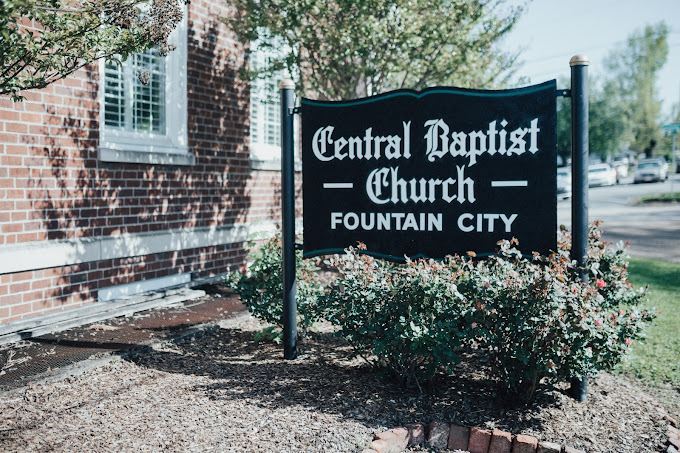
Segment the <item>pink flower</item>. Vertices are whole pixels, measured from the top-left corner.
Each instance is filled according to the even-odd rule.
[[[601,319],[597,319],[595,323],[597,326],[601,326],[603,325],[603,321]]]
[[[476,322],[472,322],[472,325],[471,323],[472,328],[476,328],[477,324]]]
[[[488,281],[484,283],[484,285],[487,289],[490,285],[490,284]]]
[[[597,279],[596,284],[599,289],[604,288],[606,286],[606,282],[605,281],[601,279]]]
[[[632,340],[630,338],[626,338],[625,340],[625,344],[629,346],[632,344]]]

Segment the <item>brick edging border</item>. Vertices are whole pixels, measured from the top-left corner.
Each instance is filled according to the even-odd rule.
[[[413,445],[427,445],[437,450],[464,450],[473,453],[585,453],[585,451],[556,443],[540,441],[532,436],[521,434],[514,435],[508,432],[496,429],[491,430],[477,427],[463,427],[443,422],[433,421],[426,427],[422,424],[410,424],[377,434],[368,448],[361,453],[398,453]],[[664,453],[680,453],[680,436],[677,425],[677,421],[664,410],[658,407],[659,416],[667,423],[667,440]]]
[[[678,428],[678,424],[677,420],[672,417],[663,409],[659,407],[657,409],[661,417],[667,424],[667,428],[666,435],[667,439],[665,448],[664,453],[678,453],[680,450],[680,434]]]

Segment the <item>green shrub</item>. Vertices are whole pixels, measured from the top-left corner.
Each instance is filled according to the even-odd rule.
[[[319,281],[317,265],[297,254],[297,298],[300,328],[302,332],[321,316],[340,328],[338,334],[348,340],[355,352],[379,369],[388,372],[406,386],[419,386],[440,371],[452,372],[462,347],[473,346],[488,352],[504,402],[521,405],[532,400],[539,384],[592,376],[600,370],[610,369],[618,364],[655,316],[654,309],[642,310],[639,305],[646,300],[645,290],[635,290],[628,280],[626,257],[622,247],[613,248],[601,241],[601,233],[596,222],[590,229],[587,266],[588,284],[580,282],[579,269],[569,256],[571,238],[568,231],[560,232],[557,252],[547,257],[535,254],[528,259],[516,249],[517,241],[499,241],[499,254],[488,258],[448,257],[442,261],[428,260],[408,261],[403,265],[378,260],[363,253],[363,245],[348,248],[345,254],[332,257],[328,262],[339,270],[339,277],[324,291]],[[274,238],[252,252],[249,271],[230,276],[233,286],[251,312],[264,321],[281,326],[282,306],[281,251],[280,238]],[[272,336],[271,329],[261,337]]]
[[[589,246],[589,263],[590,285],[580,283],[576,264],[569,259],[569,237],[564,237],[559,251],[549,257],[534,256],[531,260],[522,257],[509,241],[500,241],[500,254],[484,261],[466,263],[466,281],[459,286],[461,293],[474,300],[476,323],[482,327],[477,332],[476,340],[489,350],[504,400],[513,404],[523,404],[532,400],[539,382],[552,383],[556,381],[595,375],[598,370],[610,369],[620,362],[633,340],[640,338],[643,329],[654,317],[654,310],[640,310],[637,305],[644,300],[644,291],[635,291],[628,281],[623,251],[611,248],[600,242],[600,232],[595,225],[591,230]]]
[[[471,310],[455,286],[457,272],[451,267],[433,260],[421,260],[401,266],[378,260],[361,253],[357,248],[349,247],[344,255],[331,259],[330,263],[338,268],[341,275],[330,287],[325,296],[319,299],[321,314],[332,323],[340,327],[339,334],[348,340],[356,353],[378,368],[388,372],[407,387],[417,386],[433,377],[436,371],[449,370],[458,360],[457,354],[472,327],[466,320],[471,314]]]
[[[643,328],[655,315],[653,310],[639,310],[638,305],[645,299],[644,291],[636,291],[628,281],[623,251],[611,248],[601,242],[599,229],[595,224],[591,230],[588,269],[590,285],[580,283],[577,265],[569,259],[570,236],[563,231],[558,252],[548,257],[536,255],[526,259],[515,247],[517,241],[499,241],[500,254],[483,260],[472,257],[449,257],[443,261],[421,260],[401,265],[386,263],[362,254],[353,246],[330,262],[341,271],[341,276],[319,301],[322,316],[340,327],[340,334],[350,341],[357,353],[378,367],[388,370],[404,384],[417,384],[432,378],[437,371],[451,370],[461,346],[477,345],[488,351],[504,400],[513,404],[522,404],[531,401],[540,382],[548,383],[596,374],[598,370],[609,369],[619,363],[633,340],[640,338]]]
[[[523,258],[507,241],[502,241],[500,254],[481,261],[467,261],[463,265],[466,270],[465,279],[459,286],[461,293],[471,300],[475,308],[474,321],[476,325],[475,339],[481,346],[489,351],[502,399],[511,404],[530,401],[541,379],[555,380],[559,376],[561,365],[569,351],[564,348],[566,341],[565,334],[568,330],[565,314],[571,301],[579,296],[572,293],[568,279],[556,279],[549,264]]]
[[[231,272],[226,278],[227,282],[240,297],[242,302],[254,316],[265,322],[278,326],[278,330],[269,329],[259,337],[280,341],[283,327],[283,288],[281,236],[276,236],[258,247],[251,244],[251,249],[248,260],[251,264],[238,272]],[[302,335],[318,318],[316,305],[317,297],[324,292],[318,276],[318,268],[314,261],[302,259],[302,251],[296,251],[296,299],[298,316],[297,323],[299,331]]]
[[[624,244],[612,247],[601,240],[602,233],[597,221],[590,226],[588,253],[588,266],[589,286],[583,290],[586,294],[579,301],[582,305],[571,311],[571,329],[572,349],[567,361],[570,377],[592,376],[599,370],[611,369],[623,360],[633,341],[642,338],[644,329],[656,316],[656,310],[640,308],[641,304],[647,302],[646,288],[635,289],[628,279],[628,265]]]

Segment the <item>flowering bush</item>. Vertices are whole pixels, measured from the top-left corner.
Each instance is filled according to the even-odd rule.
[[[348,247],[345,255],[337,256],[330,260],[330,264],[337,267],[341,275],[330,287],[325,296],[319,299],[321,315],[340,328],[339,333],[351,343],[356,353],[380,369],[386,370],[406,386],[420,386],[421,382],[431,379],[437,370],[447,370],[458,361],[457,352],[471,332],[471,308],[457,290],[455,283],[459,273],[454,267],[432,260],[409,261],[403,266],[377,260],[360,252],[358,248]]]
[[[332,257],[329,261],[341,274],[324,292],[319,282],[314,263],[298,256],[297,271],[299,320],[302,330],[321,316],[339,327],[339,334],[348,340],[356,353],[378,368],[387,371],[407,386],[419,386],[440,371],[452,371],[461,347],[478,346],[489,353],[504,401],[521,404],[531,401],[539,384],[590,376],[619,363],[634,341],[641,338],[643,329],[655,316],[654,309],[641,309],[640,304],[646,300],[645,290],[635,290],[629,282],[623,247],[613,248],[603,242],[596,222],[590,229],[587,269],[579,269],[569,256],[571,238],[568,231],[560,232],[557,251],[547,257],[536,254],[530,257],[521,255],[516,241],[499,241],[499,254],[486,259],[477,259],[472,252],[466,257],[448,257],[442,261],[426,260],[408,261],[403,265],[378,260],[363,253],[365,246],[349,247],[345,254]],[[248,273],[232,275],[233,286],[254,315],[273,324],[281,324],[282,296],[280,240],[276,237],[254,252]],[[579,271],[585,271],[589,279],[588,284],[581,283]]]
[[[264,331],[264,336],[280,342],[282,332],[283,300],[282,252],[280,236],[276,236],[258,247],[252,244],[249,256],[250,265],[237,272],[232,272],[227,275],[226,281],[235,291],[252,314],[263,321],[278,326],[277,330],[269,328]],[[313,261],[303,260],[301,251],[296,251],[296,300],[298,312],[298,328],[303,334],[317,319],[316,298],[324,292],[318,276],[318,268]]]
[[[634,340],[641,338],[644,327],[652,321],[656,315],[655,309],[644,309],[639,306],[646,301],[646,290],[642,288],[636,290],[628,279],[625,243],[613,248],[601,240],[602,233],[599,228],[600,222],[594,222],[590,227],[589,235],[587,271],[589,279],[589,285],[581,290],[585,293],[579,301],[582,305],[572,307],[570,314],[572,343],[566,366],[570,372],[570,377],[592,376],[600,369],[610,369],[620,362]],[[560,249],[561,259],[566,262],[568,239]],[[572,262],[570,269],[573,274],[577,271]]]
[[[532,259],[523,258],[519,251],[513,247],[517,242],[501,241],[499,254],[484,261],[464,263],[466,274],[465,283],[459,284],[460,292],[473,300],[476,308],[475,321],[480,326],[476,338],[490,353],[504,401],[521,404],[531,401],[540,380],[548,383],[594,375],[598,370],[611,368],[620,361],[634,338],[639,338],[643,327],[655,316],[652,310],[641,311],[636,307],[644,298],[644,291],[635,291],[627,280],[622,250],[613,250],[599,242],[600,233],[596,226],[591,229],[589,266],[593,275],[590,286],[580,283],[576,263],[571,261],[568,254],[569,238],[562,237],[560,250],[548,257],[534,255]],[[616,320],[622,316],[627,317],[625,323]]]
[[[628,280],[628,262],[626,261],[625,248],[627,244],[619,243],[616,248],[611,248],[601,240],[602,233],[599,228],[600,222],[595,222],[590,225],[589,235],[588,258],[589,264],[588,268],[589,280],[595,283],[599,293],[604,299],[602,303],[604,307],[633,306],[638,305],[644,298],[644,290],[636,291]]]
[[[645,299],[644,290],[636,291],[628,281],[623,250],[610,248],[600,241],[601,234],[595,223],[590,232],[588,272],[591,284],[585,285],[580,281],[577,265],[569,258],[570,240],[568,232],[561,233],[559,251],[548,257],[537,255],[527,259],[515,248],[517,241],[499,241],[500,254],[484,260],[468,257],[448,257],[445,261],[419,260],[402,266],[382,262],[361,254],[353,247],[330,261],[341,271],[341,276],[320,300],[322,315],[341,327],[340,333],[354,345],[358,353],[379,367],[388,369],[404,383],[417,383],[432,377],[437,370],[450,370],[457,359],[457,352],[464,345],[478,345],[488,351],[505,401],[522,404],[531,401],[540,382],[546,383],[592,375],[616,365],[655,315],[654,310],[642,310],[637,307]]]
[[[573,292],[571,283],[564,275],[564,269],[555,269],[551,262],[541,262],[537,257],[532,260],[523,258],[509,241],[501,241],[501,254],[482,261],[467,261],[462,264],[466,271],[464,281],[459,284],[460,291],[471,300],[475,308],[474,318],[479,327],[476,331],[475,339],[480,345],[488,350],[504,400],[510,402],[525,402],[530,400],[542,377],[554,380],[559,376],[562,364],[569,352],[565,333],[569,330],[566,322],[568,307],[581,294]]]

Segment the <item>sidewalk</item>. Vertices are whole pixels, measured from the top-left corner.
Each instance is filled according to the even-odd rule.
[[[190,335],[198,335],[203,331],[218,327],[219,322],[239,316],[247,312],[238,297],[222,286],[213,285],[202,287],[206,295],[198,299],[184,301],[160,308],[140,312],[85,325],[60,332],[48,334],[10,344],[0,346],[0,391],[7,391],[27,386],[29,383],[63,376],[99,365],[118,355],[135,353],[150,348],[153,344]]]

